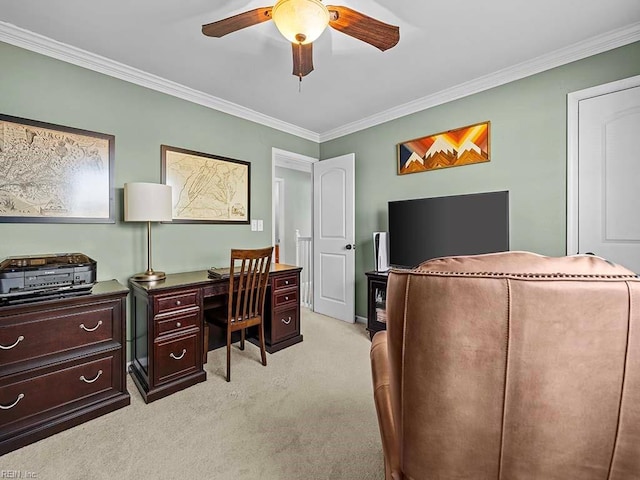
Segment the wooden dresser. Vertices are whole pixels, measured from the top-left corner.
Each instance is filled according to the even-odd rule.
[[[0,307],[0,455],[130,404],[130,398],[126,388],[126,297],[129,290],[114,280],[95,283],[90,294],[75,297]]]
[[[164,280],[151,282],[129,281],[132,293],[131,308],[134,341],[132,351],[131,375],[143,398],[148,403],[195,384],[206,380],[206,373],[203,369],[203,315],[207,309],[225,307],[229,283],[229,279],[209,279],[206,271],[167,274]],[[269,292],[265,304],[265,315],[264,322],[266,350],[271,353],[303,341],[300,328],[299,275],[302,268],[279,264],[272,264],[269,282]],[[256,342],[253,337],[249,341]]]

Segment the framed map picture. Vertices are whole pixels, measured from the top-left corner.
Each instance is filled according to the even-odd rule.
[[[243,161],[162,145],[161,150],[161,159],[162,183],[172,186],[173,223],[207,223],[250,224],[250,163]]]
[[[114,223],[114,136],[0,114],[0,222],[51,223]]]

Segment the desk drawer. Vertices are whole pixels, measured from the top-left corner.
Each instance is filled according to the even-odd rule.
[[[119,365],[119,354],[84,363],[37,376],[0,387],[0,425],[4,427],[11,423],[70,403],[77,400],[82,400],[101,392],[113,389],[114,373],[117,377]]]
[[[272,282],[272,287],[274,291],[281,289],[290,288],[298,285],[298,274],[292,274],[290,275],[285,275],[279,276],[274,278]]]
[[[176,314],[160,316],[156,316],[156,336],[172,333],[199,326],[200,311],[199,308],[193,308],[185,312],[181,312]]]
[[[216,296],[227,295],[229,288],[229,280],[224,280],[223,282],[219,282],[209,285],[203,287],[202,290],[204,298]]]
[[[273,312],[271,331],[272,329],[271,338],[272,343],[276,343],[292,336],[299,334],[298,308],[296,307]]]
[[[196,371],[201,349],[198,332],[193,333],[183,336],[177,338],[173,337],[166,340],[159,340],[154,344],[155,362],[154,375],[155,385],[167,382],[185,375]]]
[[[190,307],[199,306],[198,290],[192,290],[179,293],[159,296],[154,297],[154,310],[156,314],[162,314],[162,313],[174,311]]]
[[[298,302],[298,292],[296,288],[292,290],[285,290],[281,292],[274,292],[273,307],[277,307],[292,303],[295,304]]]
[[[97,308],[74,308],[51,311],[37,316],[27,315],[18,315],[14,317],[5,317],[0,328],[0,365],[7,365],[12,363],[111,340],[114,336],[114,309],[116,304],[109,303]]]

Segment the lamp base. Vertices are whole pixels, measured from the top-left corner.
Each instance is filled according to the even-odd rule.
[[[148,282],[161,280],[166,278],[165,272],[156,271],[150,270],[145,271],[147,272],[139,273],[131,277],[133,280],[137,281]]]

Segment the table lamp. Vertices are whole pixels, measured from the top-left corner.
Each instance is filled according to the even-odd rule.
[[[154,281],[164,279],[167,275],[163,272],[153,270],[151,259],[152,254],[151,237],[151,222],[159,222],[172,221],[172,194],[170,186],[161,184],[137,182],[135,183],[125,183],[124,188],[124,220],[128,222],[147,222],[147,240],[148,260],[146,272],[136,274],[132,278],[138,281]]]

